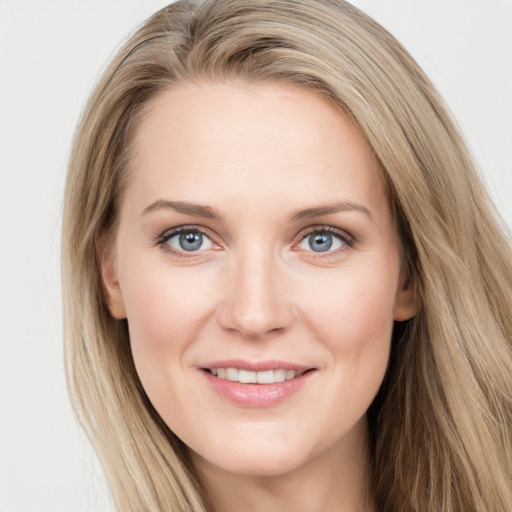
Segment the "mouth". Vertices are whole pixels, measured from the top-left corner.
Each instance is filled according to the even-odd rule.
[[[204,371],[219,379],[246,384],[275,384],[296,379],[307,373],[315,370],[314,368],[300,369],[289,369],[281,368],[258,371],[254,371],[233,367],[218,367],[214,368],[203,368]]]
[[[272,406],[290,398],[306,386],[317,372],[317,368],[282,361],[270,360],[257,362],[238,359],[217,361],[198,367],[204,375],[211,389],[219,395],[237,405],[246,408],[258,408]]]

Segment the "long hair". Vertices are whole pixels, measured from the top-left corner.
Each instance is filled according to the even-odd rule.
[[[405,49],[383,27],[343,0],[181,0],[157,12],[131,36],[101,77],[85,109],[74,139],[66,187],[62,256],[67,377],[73,405],[102,462],[116,506],[120,512],[213,510],[188,458],[186,449],[159,417],[144,393],[131,357],[126,320],[115,320],[109,313],[101,283],[97,246],[100,236],[114,237],[132,136],[150,101],[160,92],[187,81],[277,81],[298,85],[330,98],[359,125],[380,164],[396,221],[402,258],[423,306],[411,321],[395,325],[390,362],[385,380],[368,413],[374,494],[379,511],[454,512],[468,511],[503,512],[512,506],[512,259],[509,243],[458,130],[433,85]]]

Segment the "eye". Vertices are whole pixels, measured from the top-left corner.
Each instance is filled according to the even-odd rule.
[[[299,247],[301,250],[310,251],[317,253],[335,252],[346,247],[350,247],[352,244],[352,239],[346,234],[333,228],[323,228],[321,229],[317,229],[304,236],[300,242]]]
[[[168,245],[173,250],[177,252],[196,252],[206,250],[213,247],[213,243],[207,235],[196,229],[186,228],[176,229],[169,232],[162,236],[160,243]]]

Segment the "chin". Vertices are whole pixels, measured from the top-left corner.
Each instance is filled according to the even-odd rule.
[[[243,441],[230,440],[227,447],[225,443],[220,446],[210,445],[207,449],[194,452],[193,460],[201,465],[213,466],[225,472],[263,477],[277,477],[294,471],[306,464],[309,460],[314,458],[315,454],[308,448],[304,442],[300,443],[291,442],[290,438],[278,440],[274,439],[270,442],[255,442],[256,436]]]
[[[220,460],[208,460],[209,463],[224,471],[242,475],[262,477],[279,477],[290,473],[300,468],[305,462],[305,458],[298,457],[296,454],[285,453],[269,455],[260,452],[257,454],[249,456],[242,454],[236,455],[229,460],[224,459]]]

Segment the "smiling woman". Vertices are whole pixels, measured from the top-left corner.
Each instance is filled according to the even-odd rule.
[[[196,2],[183,0],[158,12],[137,31],[110,65],[87,106],[76,137],[68,175],[63,242],[63,267],[68,377],[75,406],[104,466],[119,511],[418,511],[503,511],[512,500],[511,311],[512,274],[510,248],[498,228],[464,145],[431,84],[404,49],[384,29],[346,2],[221,0]]]
[[[128,319],[131,350],[137,372],[148,398],[172,432],[189,447],[194,466],[204,473],[205,486],[215,495],[214,483],[223,469],[223,483],[242,490],[236,510],[251,506],[248,483],[254,475],[299,485],[305,474],[319,470],[317,458],[322,456],[321,475],[350,475],[354,467],[363,467],[367,436],[365,414],[380,386],[387,366],[393,321],[408,319],[418,310],[412,287],[406,287],[405,268],[401,268],[395,227],[375,158],[360,131],[332,102],[307,90],[280,83],[239,84],[231,83],[181,84],[155,97],[133,136],[129,174],[123,194],[115,240],[103,254],[103,273],[114,317]],[[301,500],[305,510],[352,510],[358,505],[366,475],[357,473],[341,480],[342,494],[334,493],[328,479],[321,487],[308,475],[307,485],[313,487]],[[284,509],[272,504],[254,492],[253,499],[261,510]],[[179,206],[160,197],[184,200]],[[222,492],[215,501],[223,504]]]

